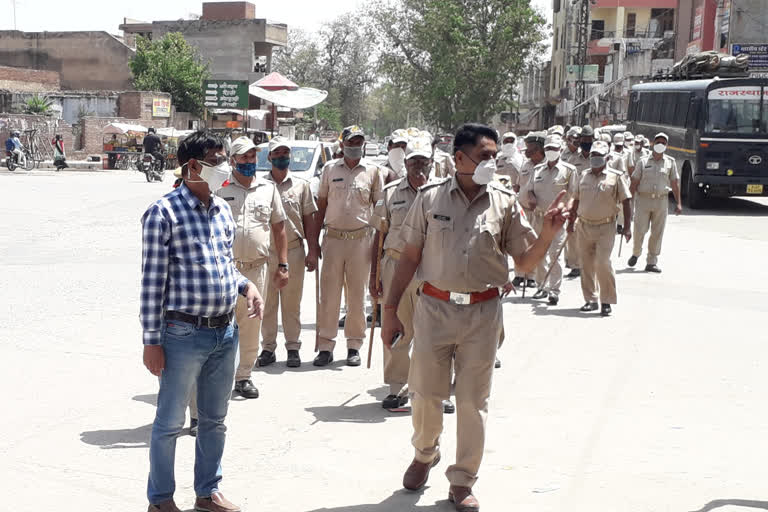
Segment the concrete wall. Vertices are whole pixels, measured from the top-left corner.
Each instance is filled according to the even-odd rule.
[[[20,68],[0,66],[0,89],[31,92],[55,91],[60,89],[60,76],[58,72],[52,71],[43,71],[25,68]]]
[[[154,98],[172,99],[170,93],[141,91],[134,92],[126,92],[120,93],[118,100],[118,115],[130,119],[139,120],[141,125],[148,126],[153,126],[157,128],[170,126],[171,117],[154,117],[152,107]]]
[[[201,19],[208,20],[223,20],[246,19],[251,19],[255,18],[255,6],[253,3],[239,1],[241,2],[204,2]]]
[[[768,43],[768,31],[765,26],[768,22],[768,3],[764,0],[732,0],[732,7],[730,21],[730,29],[729,36],[731,44],[764,44]]]
[[[18,114],[0,114],[0,140],[3,144],[2,153],[4,157],[4,142],[9,136],[11,131],[18,130],[23,133],[26,129],[37,129],[42,143],[48,143],[50,146],[50,141],[56,133],[63,136],[65,151],[68,156],[74,151],[74,131],[71,125],[60,119],[53,119],[41,116]],[[42,151],[53,153],[45,148]]]
[[[132,50],[107,32],[38,32],[0,31],[0,65],[59,72],[61,79],[61,89],[90,90],[133,90],[128,63],[133,54]]]

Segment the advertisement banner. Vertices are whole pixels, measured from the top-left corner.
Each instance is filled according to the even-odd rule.
[[[205,108],[226,108],[247,109],[249,102],[248,82],[236,80],[206,80],[203,85],[203,90],[205,97],[204,102]]]
[[[731,54],[735,56],[744,54],[748,55],[749,69],[750,76],[763,77],[768,71],[768,44],[732,44],[731,49]]]
[[[152,113],[153,117],[170,117],[171,103],[170,99],[160,98],[153,98],[152,109]]]

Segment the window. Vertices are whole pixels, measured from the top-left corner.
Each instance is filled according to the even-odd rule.
[[[555,29],[553,38],[554,42],[554,49],[556,52],[559,48],[559,32],[557,26]]]
[[[637,17],[636,13],[630,13],[627,15],[626,30],[626,37],[635,37],[636,23],[636,17]]]
[[[661,103],[662,109],[660,113],[660,123],[666,125],[676,125],[675,114],[676,106],[675,108],[676,93],[661,93]]]
[[[649,96],[649,112],[648,117],[646,121],[650,123],[659,123],[660,116],[662,108],[662,93],[650,93]]]
[[[604,37],[605,29],[605,20],[593,20],[592,22],[591,29],[590,40],[595,40],[600,39]]]
[[[719,88],[712,90],[708,93],[708,113],[705,131],[713,133],[753,134],[761,132],[761,91],[759,86],[750,85]]]
[[[655,8],[651,10],[651,20],[655,20],[657,23],[657,32],[655,35],[659,37],[663,36],[664,32],[674,30],[674,20],[675,10],[673,9]]]
[[[674,125],[682,127],[686,125],[686,121],[690,104],[691,93],[677,93],[676,95],[675,102]]]

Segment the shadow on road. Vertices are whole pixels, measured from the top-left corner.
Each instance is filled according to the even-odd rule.
[[[306,511],[307,512],[407,512],[411,511],[416,512],[440,512],[455,511],[455,508],[447,499],[439,501],[431,505],[417,506],[417,504],[422,495],[422,492],[412,492],[402,489],[395,492],[389,497],[377,504],[362,504],[330,508],[319,508]]]
[[[557,306],[548,306],[538,303],[532,305],[532,311],[535,316],[552,316],[587,319],[594,318],[604,318],[599,315],[599,311],[595,311],[586,313],[579,310],[579,308],[571,309],[561,309]]]
[[[85,431],[80,434],[82,442],[106,449],[143,448],[148,448],[152,427],[152,423],[143,426],[131,429],[98,430],[94,431]]]
[[[325,367],[318,367],[313,365],[312,360],[302,362],[301,366],[297,368],[288,368],[285,363],[285,361],[278,361],[268,366],[254,368],[254,372],[262,372],[271,375],[280,375],[284,373],[301,373],[315,371],[342,371],[342,367],[346,365],[346,359],[347,358],[335,361]]]
[[[154,394],[138,395],[132,397],[132,400],[148,404],[153,406],[157,406],[157,395],[155,392]]]
[[[351,406],[347,405],[360,397],[360,394],[356,394],[339,406],[327,406],[311,407],[305,408],[305,411],[312,413],[315,417],[313,424],[320,422],[339,422],[362,423],[381,423],[390,418],[409,416],[407,412],[397,413],[391,412],[381,407],[381,402],[388,392],[388,386],[381,387],[368,390],[368,394],[377,401]]]
[[[684,208],[683,212],[683,216],[768,216],[768,206],[748,199],[736,198],[714,198],[709,201],[704,209],[695,210]]]
[[[740,499],[719,499],[711,501],[698,510],[691,512],[708,512],[715,509],[728,506],[744,507],[768,510],[768,501],[763,501]]]

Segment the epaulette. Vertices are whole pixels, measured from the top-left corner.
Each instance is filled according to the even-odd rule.
[[[397,185],[401,183],[404,178],[399,178],[401,179],[398,179],[386,184],[383,189],[384,190],[385,190],[396,187]]]
[[[608,172],[610,172],[619,176],[623,175],[624,173],[620,170],[615,169],[613,168],[607,167]]]
[[[445,178],[440,178],[428,183],[424,185],[419,188],[419,191],[424,191],[449,182],[452,178],[448,177],[443,177]]]
[[[294,180],[309,183],[309,180],[308,180],[303,177],[292,174],[291,175],[291,179]]]
[[[561,163],[567,168],[571,168],[572,171],[577,169],[576,168],[574,165],[564,161],[562,159],[558,162]]]
[[[490,187],[494,189],[502,192],[506,194],[511,196],[515,194],[511,191],[505,188],[502,184],[498,183],[496,183],[492,181],[487,185]]]

